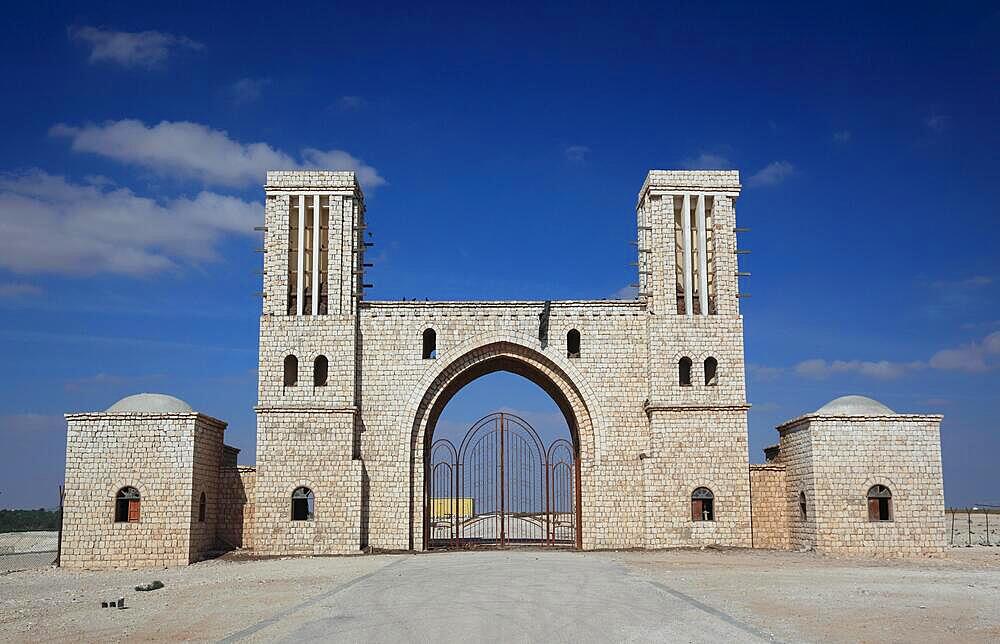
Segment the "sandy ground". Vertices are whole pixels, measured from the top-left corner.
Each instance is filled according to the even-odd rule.
[[[0,574],[0,641],[123,641],[127,640],[262,641],[742,641],[1000,641],[1000,548],[955,548],[935,559],[888,561],[826,557],[810,553],[732,550],[687,550],[648,552],[593,552],[525,550],[243,561],[216,560],[168,570],[105,572],[75,572],[53,569]],[[167,587],[147,594],[133,591],[134,584],[161,579]],[[100,609],[100,601],[126,596],[127,610]]]

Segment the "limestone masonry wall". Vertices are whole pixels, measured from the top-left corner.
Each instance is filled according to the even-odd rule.
[[[256,468],[250,466],[222,467],[219,474],[219,517],[217,535],[219,546],[224,549],[239,548],[251,549],[255,546],[253,541],[254,529],[254,516]]]
[[[67,459],[61,564],[69,568],[106,568],[188,564],[191,560],[190,544],[192,510],[194,450],[197,414],[98,414],[67,414]],[[141,495],[140,522],[114,522],[116,493],[125,486],[135,487]]]
[[[946,544],[940,446],[940,416],[917,416],[897,415],[884,417],[814,419],[808,423],[813,437],[817,503],[823,530],[816,548],[828,552],[885,556],[909,556],[940,552]],[[870,521],[868,515],[867,491],[876,484],[887,486],[892,494],[891,521]]]
[[[786,550],[791,547],[788,520],[788,505],[786,497],[786,486],[785,467],[780,465],[766,464],[755,464],[750,466],[750,487],[752,511],[753,539],[753,547]]]

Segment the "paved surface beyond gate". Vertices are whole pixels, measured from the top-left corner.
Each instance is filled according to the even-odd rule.
[[[234,635],[233,640],[245,638],[292,641],[327,640],[392,642],[405,641],[576,641],[664,640],[693,642],[760,641],[770,638],[752,626],[661,583],[632,573],[620,563],[608,558],[567,551],[512,550],[499,552],[456,552],[407,557],[322,596],[305,601],[276,620],[267,620]]]

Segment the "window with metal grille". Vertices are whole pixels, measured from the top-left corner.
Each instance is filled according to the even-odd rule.
[[[718,361],[713,357],[708,357],[704,362],[704,368],[705,386],[714,386],[718,384]]]
[[[714,495],[711,490],[705,487],[698,487],[693,492],[691,496],[691,511],[692,521],[714,521]]]
[[[315,358],[314,363],[314,386],[318,387],[327,385],[328,375],[328,360],[325,356],[321,355]]]
[[[140,495],[138,490],[133,487],[124,487],[118,491],[116,495],[115,512],[115,522],[138,522],[140,519]]]
[[[198,515],[198,522],[204,522],[206,518],[207,504],[207,500],[205,492],[202,492],[200,495]]]
[[[300,487],[295,489],[292,495],[292,506],[291,519],[294,521],[301,521],[312,520],[314,516],[314,496],[312,491],[306,487]]]
[[[573,329],[567,333],[567,356],[570,358],[579,358],[581,353],[581,336],[579,330]]]
[[[875,485],[870,488],[867,493],[869,521],[892,521],[892,496],[889,488],[882,485]]]
[[[436,333],[434,329],[428,328],[423,332],[422,341],[422,359],[434,359],[437,357],[436,342]]]
[[[678,367],[679,369],[679,382],[680,386],[692,386],[691,373],[693,364],[691,358],[685,356],[680,359]]]
[[[283,383],[285,387],[296,386],[298,374],[298,361],[296,356],[292,355],[285,356],[283,367],[284,372],[283,377]]]

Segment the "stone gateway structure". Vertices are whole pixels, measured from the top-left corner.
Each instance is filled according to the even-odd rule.
[[[551,536],[557,523],[569,545],[584,549],[700,546],[799,548],[889,555],[939,551],[945,544],[938,416],[898,415],[871,400],[842,399],[779,427],[781,441],[764,466],[748,463],[747,412],[742,318],[739,309],[735,203],[741,188],[736,171],[650,171],[636,202],[638,293],[634,300],[385,302],[365,299],[366,207],[353,172],[268,172],[265,189],[263,309],[261,314],[256,466],[237,466],[237,451],[222,442],[226,425],[168,396],[145,394],[128,398],[99,413],[67,414],[68,430],[63,565],[90,568],[188,563],[219,549],[250,548],[259,555],[324,555],[428,548],[434,535],[458,533],[472,517],[488,516],[499,533],[476,537],[510,544],[515,523]],[[437,419],[450,399],[469,382],[494,371],[509,371],[535,382],[556,401],[572,433],[560,479],[573,493],[552,502],[554,462],[540,448],[541,488],[549,501],[516,504],[506,494],[514,467],[503,468],[514,438],[501,416],[496,422],[500,470],[493,475],[500,500],[462,494],[462,462],[431,456]],[[444,497],[431,490],[436,466],[454,474],[455,495]]]

